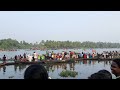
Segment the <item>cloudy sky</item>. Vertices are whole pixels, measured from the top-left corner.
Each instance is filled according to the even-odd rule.
[[[25,41],[34,43],[35,42],[39,42],[42,40],[46,40],[67,41],[65,40],[74,41],[82,41],[80,42],[86,41],[90,41],[99,42],[97,41],[106,42],[120,42],[120,11],[0,11],[0,39],[5,39],[10,38],[15,39],[19,41],[25,40]]]

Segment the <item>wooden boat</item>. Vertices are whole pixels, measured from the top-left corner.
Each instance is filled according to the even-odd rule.
[[[102,61],[109,60],[114,60],[112,59],[106,58],[106,59],[94,58],[81,58],[77,59],[74,59],[78,61],[83,60],[98,60]]]
[[[1,63],[0,66],[9,65],[22,64],[50,64],[53,63],[51,64],[56,63],[69,63],[83,60],[95,60],[99,61],[97,60],[102,61],[110,61],[114,59],[105,59],[91,58],[87,59],[81,58],[77,59],[72,59],[58,60],[50,60],[36,61],[31,61],[33,62],[25,61],[18,61],[6,63],[5,64]],[[10,60],[13,61],[15,60]]]
[[[4,64],[5,65],[9,65],[22,64],[45,64],[45,62],[13,62]]]
[[[83,60],[112,60],[116,58],[109,59],[109,58],[104,59],[98,58],[78,58],[76,59],[72,58],[70,59],[58,60],[42,60],[45,61],[62,61],[66,60],[64,61],[69,60],[78,60],[76,61]],[[5,60],[8,61],[16,61],[12,59],[7,59],[9,60]],[[1,58],[0,61],[3,61]],[[118,59],[120,59],[119,57]],[[26,59],[25,58],[25,60],[26,60]],[[19,60],[18,59],[18,61],[19,61]]]

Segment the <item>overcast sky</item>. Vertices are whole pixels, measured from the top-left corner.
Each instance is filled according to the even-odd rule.
[[[120,11],[0,11],[0,39],[4,39],[9,38],[15,39],[19,41],[25,40],[25,41],[34,43],[35,42],[39,42],[42,40],[46,40],[67,41],[65,40],[74,41],[79,41],[81,42],[86,41],[90,41],[99,42],[97,41],[106,42],[120,42]]]

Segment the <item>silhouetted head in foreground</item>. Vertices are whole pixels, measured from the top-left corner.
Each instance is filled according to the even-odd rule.
[[[112,79],[112,76],[110,72],[106,70],[101,70],[93,74],[89,77],[87,78],[90,79]]]
[[[30,66],[26,69],[26,70],[24,74],[24,79],[39,79],[44,80],[48,79],[48,75],[47,71],[43,65],[32,65]]]

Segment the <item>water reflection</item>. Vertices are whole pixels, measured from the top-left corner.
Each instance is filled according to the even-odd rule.
[[[3,72],[6,72],[6,66],[3,66]]]
[[[89,60],[88,63],[90,66],[92,61],[90,60]]]
[[[70,63],[69,66],[70,70],[73,71],[75,70],[75,63]]]
[[[110,65],[112,61],[103,61],[97,60],[99,61],[91,60],[80,60],[82,61],[77,61],[73,63],[74,62],[69,63],[65,63],[53,64],[46,64],[45,67],[47,70],[49,74],[49,75],[53,75],[49,77],[56,78],[60,77],[59,76],[58,74],[63,70],[67,70],[76,71],[82,74],[78,75],[78,78],[84,78],[85,74],[86,76],[86,77],[94,72],[98,71],[100,69],[109,69],[110,72]],[[22,65],[14,65],[11,67],[14,72],[10,72],[16,75],[18,75],[18,73],[25,73],[24,72],[24,70],[30,65],[24,65],[20,64]],[[10,68],[10,66],[2,66],[4,67],[0,67],[0,72],[3,72],[3,76],[4,74],[3,79],[4,79],[5,74],[10,74],[8,73],[4,73],[8,71],[9,73],[9,70],[6,70]],[[91,67],[94,66],[96,67]],[[20,74],[22,75],[24,74]],[[83,77],[82,75],[83,73]]]
[[[45,67],[49,73],[49,71],[54,71],[56,69],[61,69],[59,68],[66,70],[69,68],[70,70],[74,71],[75,70],[75,66],[76,64],[77,62],[77,64],[82,65],[82,64],[92,66],[90,65],[95,65],[97,63],[103,63],[105,68],[106,64],[107,66],[111,64],[111,61],[103,61],[97,60],[99,61],[91,60],[80,60],[82,61],[77,61],[76,63],[66,63],[54,64],[49,64],[45,65]],[[20,72],[24,69],[25,69],[27,65],[16,65],[18,64],[14,65],[14,70],[16,74],[19,69],[19,73]],[[1,67],[4,68],[3,69],[3,72],[6,72],[6,66]],[[67,64],[70,66],[68,68]],[[0,72],[1,70],[1,69],[0,67]]]
[[[18,65],[14,65],[14,70],[16,74],[17,70]]]
[[[98,61],[93,60],[95,61],[89,60],[80,60],[82,61],[78,61],[75,63],[64,63],[56,64],[46,65],[47,72],[48,71],[54,71],[56,68],[57,70],[61,68],[61,69],[66,70],[68,69],[74,71],[75,70],[75,66],[76,64],[83,65],[87,65],[92,66],[96,64],[100,64],[100,63],[104,64],[104,67],[110,65],[111,61],[102,61],[98,60]],[[68,65],[68,66],[67,67],[67,65]]]
[[[3,75],[5,75],[6,70],[6,66],[3,66]]]
[[[16,65],[18,64],[14,65],[14,69],[15,73],[17,73],[18,69],[20,73],[23,69],[25,69],[27,65]]]

